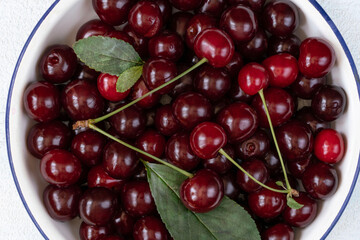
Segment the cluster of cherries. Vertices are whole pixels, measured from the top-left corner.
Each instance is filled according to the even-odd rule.
[[[39,62],[39,71],[43,80],[31,83],[24,92],[24,105],[28,116],[38,122],[30,129],[27,140],[28,149],[34,157],[41,158],[40,167],[41,174],[50,185],[44,190],[43,197],[46,209],[52,218],[65,222],[79,216],[83,221],[80,227],[80,238],[85,240],[158,239],[172,239],[157,212],[140,158],[154,163],[154,158],[140,154],[117,141],[109,140],[102,134],[89,128],[82,128],[71,131],[72,124],[80,120],[96,119],[121,107],[169,81],[192,65],[202,61],[207,63],[173,83],[153,93],[98,124],[103,131],[157,158],[162,159],[192,175],[181,185],[180,196],[185,206],[195,212],[207,212],[217,207],[225,194],[242,205],[254,216],[263,239],[294,239],[293,227],[305,227],[313,221],[317,213],[317,200],[328,199],[336,190],[339,179],[334,165],[342,159],[344,154],[344,142],[340,133],[330,127],[330,123],[342,115],[346,105],[346,95],[340,87],[326,84],[326,76],[335,64],[334,50],[324,39],[309,38],[301,42],[293,33],[299,25],[299,15],[295,5],[285,0],[270,1],[266,5],[264,0],[93,0],[93,6],[100,19],[87,22],[78,31],[76,40],[94,36],[112,37],[129,42],[145,61],[142,76],[132,88],[122,93],[116,91],[117,76],[97,72],[79,61],[71,47],[64,45],[52,45],[44,52]],[[293,198],[304,207],[294,210],[286,205],[286,191],[291,184],[291,189],[303,189]],[[277,146],[285,160],[289,179],[282,189],[276,181],[284,181],[282,162],[276,148]],[[311,100],[311,106],[305,106],[298,110],[298,98]],[[270,139],[269,128],[275,127],[276,142]],[[242,169],[237,169],[231,162],[232,158]],[[173,13],[173,7],[182,10]],[[126,23],[122,28],[113,28]]]

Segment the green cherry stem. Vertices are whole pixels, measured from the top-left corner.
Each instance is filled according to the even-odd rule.
[[[99,128],[94,125],[90,123],[88,126],[90,128],[119,143],[131,149],[152,159],[175,170],[184,175],[190,178],[194,175],[181,169],[165,161],[137,148],[113,136]]]
[[[243,168],[233,159],[222,149],[221,150],[220,148],[219,153],[223,155],[239,169],[251,179],[261,186],[271,191],[288,194],[291,191],[289,190],[281,190],[273,188],[270,187],[266,185],[259,181],[250,174]]]
[[[271,132],[274,142],[276,148],[280,161],[284,175],[286,186],[288,190],[290,190],[292,189],[290,185],[284,163],[279,147],[275,134],[271,119],[267,105],[265,99],[263,91],[263,89],[261,89],[258,93],[262,101],[265,111],[269,124]]]

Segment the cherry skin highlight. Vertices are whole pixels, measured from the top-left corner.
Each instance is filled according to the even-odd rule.
[[[240,87],[246,94],[250,95],[254,95],[260,91],[260,90],[265,88],[268,86],[270,77],[268,72],[265,68],[265,67],[257,63],[250,63],[246,65],[240,70],[240,71],[238,75],[238,82]]]

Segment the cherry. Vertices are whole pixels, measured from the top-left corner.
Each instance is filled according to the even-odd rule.
[[[293,176],[300,179],[302,175],[306,169],[311,163],[313,160],[312,161],[312,156],[309,156],[302,159],[293,161],[288,161],[287,164],[288,169],[292,176]]]
[[[191,149],[191,147],[189,141],[190,137],[188,133],[176,133],[167,141],[166,145],[166,149],[165,151],[167,160],[171,163],[187,171],[190,171],[197,167],[200,161],[200,159],[195,155]]]
[[[302,228],[307,226],[315,219],[317,212],[317,202],[305,194],[304,192],[300,192],[300,193],[299,197],[295,197],[294,200],[299,203],[303,205],[303,207],[299,209],[293,209],[287,206],[284,211],[282,215],[285,221],[290,225],[294,227],[300,227]]]
[[[156,210],[154,200],[151,194],[148,182],[144,181],[133,181],[125,184],[122,189],[121,198],[122,204],[125,210],[131,215],[135,217],[139,217],[145,215],[153,214]]]
[[[270,86],[284,88],[292,84],[296,79],[299,71],[297,62],[296,58],[291,55],[287,53],[279,53],[281,54],[274,55],[264,60],[262,64],[267,70],[269,74],[269,82]]]
[[[190,130],[198,124],[202,122],[210,120],[212,116],[213,110],[212,106],[209,100],[202,95],[198,93],[192,92],[187,92],[177,97],[174,101],[172,105],[173,113],[176,118],[182,126],[189,130]]]
[[[90,169],[87,175],[87,179],[88,187],[92,188],[97,187],[102,187],[110,189],[117,189],[121,188],[124,183],[124,180],[112,178],[104,169],[101,164],[97,166],[95,166]]]
[[[208,159],[213,158],[217,156],[218,152],[227,142],[227,136],[224,129],[219,125],[215,123],[209,122],[203,122],[194,128],[190,136],[190,145],[193,152],[200,158],[204,159]]]
[[[62,103],[64,108],[69,116],[74,120],[83,120],[92,119],[101,116],[105,107],[105,103],[95,84],[91,82],[84,80],[75,80],[67,84],[62,93]]]
[[[229,75],[225,69],[215,68],[207,64],[208,65],[204,65],[200,68],[195,76],[194,82],[194,86],[195,90],[199,92],[212,101],[216,102],[223,98],[230,88],[231,80]]]
[[[112,218],[117,207],[117,199],[115,194],[109,189],[100,187],[90,188],[85,191],[81,197],[79,204],[79,210],[81,219],[86,223],[91,225],[104,226],[109,223]]]
[[[265,89],[268,85],[270,76],[265,67],[257,63],[250,63],[246,65],[240,70],[240,71],[238,75],[238,81],[239,85],[244,92],[249,95],[254,95],[260,91],[261,89]]]
[[[98,72],[93,69],[82,63],[78,63],[77,68],[73,76],[73,79],[79,79],[92,81],[96,81],[98,77],[100,74],[100,72]]]
[[[80,179],[81,171],[81,164],[79,160],[71,153],[65,150],[58,149],[54,149],[46,153],[41,160],[40,165],[40,170],[42,175],[45,180],[51,184],[63,187],[69,186],[75,183]]]
[[[119,77],[112,75],[103,73],[101,74],[100,74],[97,80],[97,86],[100,93],[107,100],[115,102],[120,101],[124,99],[129,95],[130,91],[130,89],[124,92],[118,92],[116,89],[116,85],[118,78]]]
[[[218,124],[222,126],[226,132],[230,142],[239,142],[244,140],[254,134],[258,126],[258,118],[256,112],[248,105],[244,103],[240,102],[236,102],[225,107],[219,112],[216,120]]]
[[[160,218],[153,216],[146,216],[141,218],[135,223],[133,232],[133,236],[134,240],[167,240],[169,239],[169,235],[167,230],[164,224],[161,220]]]
[[[265,3],[265,0],[228,0],[228,4],[233,5],[244,4],[242,5],[250,6],[252,10],[256,12],[260,12],[262,9]]]
[[[188,23],[193,16],[194,16],[192,13],[188,12],[183,12],[179,11],[181,12],[177,12],[172,15],[170,21],[170,30],[177,33],[182,39],[185,39],[185,36],[187,28]]]
[[[180,190],[180,198],[183,203],[185,207],[194,212],[201,213],[208,212],[217,207],[220,203],[224,195],[224,189],[222,179],[214,172],[208,169],[201,169],[191,178],[186,179],[181,185]]]
[[[331,121],[335,120],[340,117],[343,113],[345,109],[347,101],[346,95],[343,89],[339,87],[330,85],[322,86],[315,95],[312,100],[311,106],[313,114],[319,119],[325,121]]]
[[[298,160],[307,157],[312,152],[313,148],[313,136],[311,131],[309,127],[304,123],[297,120],[292,120],[287,123],[281,126],[275,130],[277,140],[279,144],[280,151],[285,158],[290,161],[294,160]]]
[[[169,94],[171,97],[175,98],[181,94],[193,90],[193,80],[195,75],[195,71],[191,71],[193,72],[190,72],[178,80],[177,79],[176,84],[173,88]],[[183,72],[187,70],[190,66],[186,64],[179,64],[178,67],[178,72]]]
[[[227,158],[223,155],[219,153],[213,158],[207,159],[203,159],[202,161],[204,168],[212,170],[217,173],[221,175],[224,174],[226,174],[232,167],[233,166],[231,162],[227,160]],[[225,145],[223,148],[224,151],[232,158],[236,157],[235,156],[235,152],[232,146],[230,145]]]
[[[308,78],[304,76],[300,73],[294,83],[290,86],[293,91],[297,97],[304,99],[312,99],[316,92],[326,83],[326,79],[325,77],[317,78]]]
[[[286,240],[294,240],[294,230],[288,225],[284,223],[279,223],[275,225],[271,227],[270,227],[261,234],[263,240],[273,240],[277,239]]]
[[[177,68],[175,64],[175,63],[165,59],[158,58],[156,59],[151,59],[146,62],[143,68],[143,75],[144,81],[150,90],[152,90],[156,88],[173,79],[177,74]],[[157,90],[157,94],[165,94],[171,91],[175,84],[174,83],[165,87],[158,91]]]
[[[235,148],[237,156],[244,160],[246,160],[253,157],[257,157],[261,158],[265,156],[265,155],[268,151],[270,147],[270,142],[269,138],[267,134],[264,130],[258,129],[251,137],[240,143],[236,144]]]
[[[161,158],[165,150],[165,147],[166,141],[165,137],[156,131],[151,129],[150,129],[148,130],[147,130],[137,138],[135,145],[138,148],[156,157]],[[139,154],[140,157],[145,160],[150,162],[154,162],[154,160],[153,159],[141,154]]]
[[[267,219],[277,217],[282,213],[286,206],[286,199],[285,194],[272,191],[262,187],[259,191],[253,192],[248,195],[248,204],[252,212],[257,216],[261,218]],[[280,189],[273,181],[269,181],[265,184],[268,186],[276,189]]]
[[[251,40],[255,35],[258,29],[258,22],[254,12],[248,7],[243,5],[235,5],[226,10],[221,16],[220,25],[232,38],[236,42],[246,42]]]
[[[301,180],[304,187],[306,191],[312,198],[317,199],[324,199],[328,198],[334,194],[337,188],[338,184],[338,175],[336,169],[331,166],[326,164],[322,162],[318,162],[309,166],[305,171],[302,176]]]
[[[99,226],[89,225],[84,222],[82,222],[80,226],[79,232],[80,238],[82,240],[100,240],[101,238],[106,236],[111,233],[110,227],[106,226]]]
[[[139,160],[136,153],[132,150],[119,143],[112,141],[107,144],[104,149],[103,158],[103,162],[102,162],[104,169],[108,172],[111,177],[118,179],[123,179],[131,177],[135,172],[139,163]]]
[[[143,78],[141,77],[134,85],[132,88],[132,92],[130,96],[131,99],[134,100],[139,98],[146,94],[150,91],[148,87],[146,85]],[[147,109],[150,108],[154,107],[159,101],[161,96],[156,92],[156,93],[151,94],[143,99],[136,103],[136,106]]]
[[[128,16],[128,20],[129,24],[136,33],[142,36],[147,37],[152,37],[159,33],[162,27],[163,23],[163,19],[160,8],[155,2],[142,0],[136,3],[131,9]]]
[[[180,59],[183,54],[184,50],[184,46],[181,38],[178,34],[169,32],[163,32],[163,33],[150,39],[148,46],[148,50],[151,57],[154,58],[158,57],[160,58],[164,58],[171,61],[176,61]]]
[[[312,112],[311,107],[304,107],[296,112],[296,119],[297,119],[307,124],[311,129],[313,133],[313,134],[317,134],[320,130],[328,128],[330,128],[330,124],[327,122],[322,121],[315,117],[313,113]]]
[[[24,94],[23,102],[27,115],[31,118],[39,122],[47,122],[55,119],[60,116],[60,110],[61,106],[60,101],[60,95],[57,87],[50,83],[43,81],[38,82],[33,82],[25,89]]]
[[[123,31],[113,30],[115,31],[112,31],[106,34],[106,37],[116,38],[117,39],[122,40],[132,45],[134,45],[134,41],[133,38],[131,38],[128,34]]]
[[[115,26],[120,25],[126,22],[129,11],[133,4],[133,1],[129,0],[92,0],[93,7],[95,11],[101,20],[103,22],[107,24]]]
[[[288,53],[292,55],[296,58],[300,57],[299,56],[301,40],[296,36],[295,35],[291,35],[287,37],[278,37],[274,35],[269,38],[268,43],[268,51],[267,51],[269,56],[275,55],[281,53]]]
[[[220,17],[221,14],[226,5],[226,0],[203,0],[199,7],[197,8],[196,12],[200,13],[204,13],[215,17]]]
[[[237,45],[238,48],[240,53],[246,58],[250,60],[256,60],[260,58],[265,54],[267,50],[268,44],[267,36],[264,30],[259,28],[253,38],[249,41],[241,43]]]
[[[233,58],[231,60],[225,67],[229,74],[231,78],[236,78],[241,68],[243,67],[244,63],[243,59],[239,53],[238,52],[234,52]]]
[[[148,55],[148,38],[141,36],[134,31],[129,24],[125,26],[123,30],[132,40],[134,48],[139,54],[142,58],[146,58]]]
[[[76,70],[77,66],[77,57],[72,48],[66,45],[53,45],[48,48],[43,54],[40,60],[39,67],[41,76],[47,81],[54,83],[62,83],[68,81],[74,74]]]
[[[306,38],[301,44],[300,49],[300,53],[298,61],[299,67],[300,72],[305,76],[311,78],[318,78],[323,77],[329,73],[333,67],[335,63],[336,59],[335,52],[332,46],[326,41],[322,39],[318,38]]]
[[[253,158],[253,159],[246,161],[241,164],[242,168],[259,181],[263,183],[267,182],[269,175],[266,167],[263,161],[259,160],[260,159]],[[236,181],[239,187],[244,191],[250,193],[250,192],[254,192],[262,188],[260,185],[248,177],[245,173],[238,169],[237,174],[237,179]]]
[[[172,12],[172,7],[169,1],[167,0],[153,0],[159,7],[161,14],[163,18],[163,22],[166,23],[170,19]]]
[[[81,194],[81,190],[79,186],[74,185],[67,188],[60,188],[56,186],[52,185],[48,185],[45,189],[43,193],[43,201],[47,211],[52,218],[58,221],[66,221],[70,220],[74,218],[78,215],[78,205]]]
[[[112,222],[114,224],[112,224],[115,230],[119,235],[123,235],[127,236],[132,234],[134,225],[135,223],[135,218],[134,218],[123,210],[122,210],[115,214],[115,215]]]
[[[240,193],[240,190],[236,182],[236,173],[233,171],[231,171],[226,174],[221,176],[221,177],[223,181],[224,188],[224,192],[225,196],[229,197],[230,199],[237,200],[238,197]]]
[[[340,133],[333,129],[324,129],[319,132],[316,136],[314,143],[314,153],[317,158],[322,161],[330,164],[334,164],[337,163],[342,160],[345,150],[344,141],[342,136]]]
[[[45,154],[47,152],[54,149],[67,149],[71,142],[71,135],[72,137],[71,131],[66,125],[59,121],[52,121],[45,123],[39,123],[33,126],[30,130],[28,134],[27,141],[27,147],[30,152],[34,157],[38,158],[42,158]]]
[[[214,67],[223,67],[227,65],[232,59],[234,52],[234,44],[230,36],[221,30],[214,28],[210,28],[204,30],[199,34],[195,40],[194,45],[194,50],[196,54],[199,58],[206,58],[210,64]]]
[[[185,11],[194,10],[201,5],[202,1],[203,0],[169,0],[172,5],[176,8],[180,10]]]
[[[296,5],[288,1],[282,0],[278,0],[276,1],[272,1],[267,4],[264,9],[262,15],[262,21],[265,29],[273,35],[281,37],[285,37],[290,35],[296,30],[299,25],[299,14]]]
[[[270,149],[264,157],[263,159],[266,166],[271,176],[275,176],[279,174],[282,170],[282,169],[278,154],[274,149]]]
[[[115,30],[112,26],[105,23],[97,19],[93,19],[95,20],[91,20],[82,25],[79,29],[76,36],[76,41],[87,38],[93,36],[104,36],[111,32]]]
[[[295,109],[295,105],[292,97],[286,90],[279,88],[267,88],[264,92],[265,101],[269,112],[272,123],[274,127],[278,126],[286,122],[291,118],[294,113]],[[251,105],[256,111],[258,115],[259,119],[259,125],[262,127],[269,128],[269,123],[266,114],[264,106],[261,99],[259,95],[254,97]]]
[[[206,14],[202,14],[200,13],[201,14],[197,14],[190,19],[187,23],[187,28],[185,34],[185,40],[187,45],[190,49],[194,49],[194,43],[197,36],[204,30],[210,28],[215,28],[217,24],[217,22],[215,18],[210,16]]]
[[[156,111],[155,118],[155,125],[157,130],[162,134],[166,136],[171,136],[180,130],[180,126],[175,117],[172,111],[172,108],[170,104],[159,107]]]

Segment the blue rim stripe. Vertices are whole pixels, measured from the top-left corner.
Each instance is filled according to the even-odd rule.
[[[23,195],[17,178],[13,164],[10,145],[9,118],[11,99],[12,94],[16,76],[17,76],[17,72],[21,62],[29,44],[37,30],[48,15],[59,2],[61,0],[55,0],[54,2],[44,14],[34,28],[26,42],[21,52],[17,61],[11,81],[7,101],[6,112],[5,127],[8,157],[9,157],[9,162],[15,184],[20,197],[23,204],[31,219],[36,227],[44,238],[48,240],[49,239],[43,231],[37,222],[29,208]],[[354,75],[357,86],[359,97],[360,95],[360,81],[357,69],[352,56],[347,45],[346,44],[344,39],[335,24],[324,10],[316,0],[308,0],[317,10],[322,16],[329,25],[335,34],[343,49],[347,57]],[[339,212],[329,228],[322,237],[321,239],[325,239],[329,234],[336,224],[340,218],[345,209],[348,204],[355,187],[359,175],[360,169],[360,157],[356,169],[355,176],[348,194]]]

